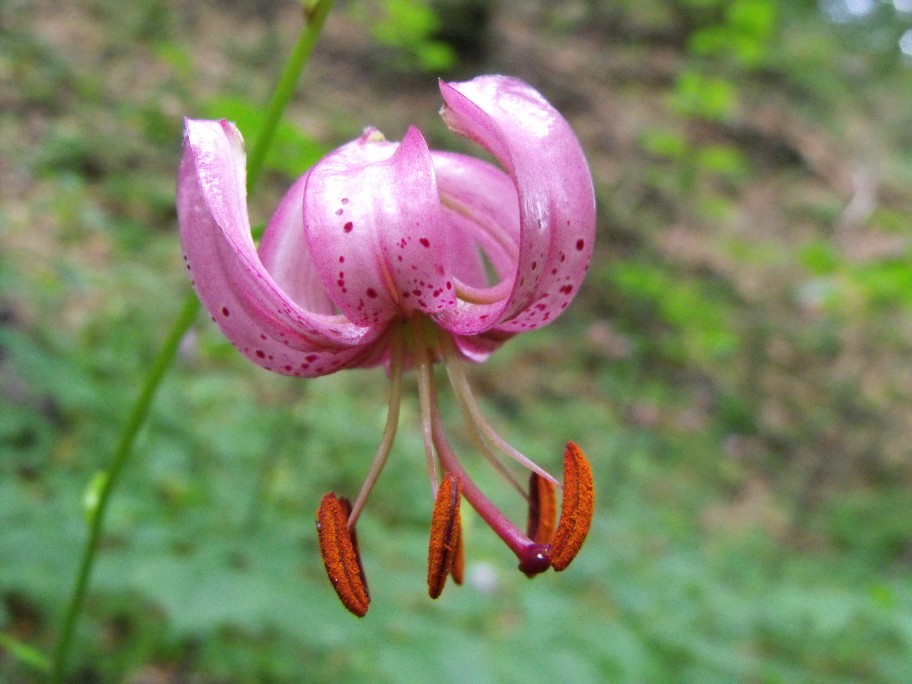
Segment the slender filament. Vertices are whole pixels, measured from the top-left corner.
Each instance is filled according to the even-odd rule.
[[[445,471],[459,477],[463,496],[476,511],[517,556],[521,557],[532,543],[482,492],[464,469],[456,456],[445,435],[434,392],[431,386],[429,398],[432,410],[431,417],[433,436],[433,443]]]
[[[348,517],[348,528],[353,529],[358,518],[366,503],[367,499],[388,459],[396,434],[399,420],[402,392],[403,360],[403,342],[400,334],[394,333],[391,337],[391,386],[386,423],[382,437],[368,474]]]
[[[422,433],[429,476],[432,488],[432,494],[436,499],[438,488],[438,481],[433,432],[432,415],[436,410],[433,387],[433,369],[424,338],[418,326],[416,326],[416,344],[414,349],[417,360],[419,399],[421,410]]]
[[[513,447],[502,437],[495,430],[485,419],[475,398],[461,364],[457,351],[448,335],[441,335],[441,342],[444,352],[445,366],[452,385],[460,402],[470,417],[470,421],[489,442],[503,453],[556,486],[561,488],[561,483],[545,470]]]

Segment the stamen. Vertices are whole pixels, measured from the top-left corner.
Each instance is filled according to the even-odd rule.
[[[330,492],[323,497],[317,513],[316,523],[321,553],[328,576],[339,598],[348,610],[359,617],[363,617],[367,612],[370,599],[358,550],[354,531],[349,529],[346,521],[349,516],[350,506],[347,501],[338,499],[334,493]]]
[[[447,577],[453,569],[460,545],[461,529],[459,512],[461,497],[460,480],[451,473],[446,473],[439,487],[433,511],[429,550],[428,573],[427,577],[429,594],[432,599],[438,598],[443,590]],[[456,583],[461,583],[461,568],[459,568],[459,579]]]
[[[527,534],[532,541],[541,544],[549,544],[553,541],[557,520],[557,511],[555,491],[555,487],[550,481],[540,478],[537,473],[532,473],[530,477],[529,492],[529,509],[527,527]]]
[[[382,437],[368,474],[348,517],[348,526],[352,531],[365,503],[387,461],[396,435],[399,420],[402,392],[403,360],[403,341],[401,336],[398,332],[391,335],[390,345],[391,349],[391,387],[388,405],[387,419]]]
[[[467,413],[470,421],[483,436],[494,446],[506,455],[559,487],[560,483],[549,473],[513,447],[501,437],[485,419],[475,398],[463,369],[459,354],[452,340],[449,335],[444,334],[440,336],[446,370],[461,405]]]
[[[462,398],[457,392],[456,396],[461,409],[468,425],[470,438],[483,456],[491,465],[495,470],[505,478],[510,485],[515,490],[524,498],[528,499],[528,495],[514,475],[510,472],[505,464],[491,449],[480,433],[478,427],[469,419],[469,413]]]
[[[435,404],[432,416],[434,444],[443,466],[447,471],[458,478],[462,494],[481,517],[518,557],[522,557],[526,552],[531,542],[483,493],[465,471],[452,449],[445,435],[440,417]]]
[[[457,525],[456,534],[457,532],[456,549],[450,569],[450,574],[457,585],[462,585],[464,577],[464,564],[465,566],[463,539],[461,521],[461,514],[457,518]]]
[[[438,487],[436,464],[434,453],[433,426],[432,414],[436,408],[436,403],[434,396],[433,368],[424,339],[419,327],[415,325],[416,335],[416,345],[415,354],[417,361],[419,400],[421,411],[422,432],[428,471],[432,486],[432,491],[436,494]]]
[[[345,497],[338,497],[338,500],[342,507],[344,513],[348,520],[347,525],[352,545],[357,562],[361,582],[364,588],[365,594],[369,597],[369,590],[363,566],[360,559],[360,554],[356,528],[351,518],[352,510],[352,505],[349,499]]]
[[[551,547],[551,565],[557,572],[565,569],[572,561],[580,549],[590,528],[594,510],[594,488],[591,468],[582,450],[572,442],[568,442],[564,456],[564,490],[560,517]]]

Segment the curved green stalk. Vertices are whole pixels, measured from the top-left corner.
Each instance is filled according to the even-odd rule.
[[[163,378],[171,366],[182,338],[196,319],[201,304],[192,292],[187,297],[158,355],[144,378],[139,395],[126,420],[109,468],[100,482],[94,507],[89,518],[89,536],[86,542],[54,658],[50,682],[54,684],[62,683],[78,619],[81,613],[103,529],[107,506],[120,474],[130,457],[137,435],[148,417],[150,408]],[[263,124],[249,150],[247,168],[247,189],[249,194],[258,180],[268,151],[274,139],[275,131],[284,111],[294,94],[296,86],[335,0],[318,0],[315,4],[311,3],[305,11],[307,22],[285,66],[267,108]]]

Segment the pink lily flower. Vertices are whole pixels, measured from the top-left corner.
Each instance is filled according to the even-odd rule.
[[[435,503],[429,552],[428,591],[435,599],[449,574],[460,583],[463,563],[458,504],[464,497],[518,557],[520,569],[530,576],[552,567],[562,571],[579,550],[591,522],[593,499],[591,470],[580,448],[568,442],[564,460],[563,502],[558,522],[555,498],[557,480],[506,442],[483,417],[464,372],[465,362],[482,362],[511,336],[552,323],[575,297],[591,260],[595,229],[595,201],[591,177],[582,150],[568,123],[537,91],[515,78],[485,75],[464,83],[440,83],[444,120],[453,131],[485,147],[503,168],[462,154],[430,150],[418,129],[410,127],[401,143],[388,142],[374,129],[331,153],[293,184],[271,217],[258,248],[252,238],[246,203],[244,150],[240,132],[227,121],[187,120],[178,183],[177,205],[185,260],[198,297],[226,337],[256,365],[283,374],[314,378],[347,368],[384,365],[392,379],[387,425],[365,483],[353,504],[331,492],[323,499],[317,517],[321,551],[328,574],[341,600],[353,613],[364,616],[369,602],[354,527],[391,449],[397,427],[404,372],[416,369],[426,458]],[[435,362],[443,364],[477,447],[530,503],[527,530],[522,532],[491,502],[467,474],[446,438],[436,395]],[[529,493],[508,472],[499,455],[513,458],[531,471]]]

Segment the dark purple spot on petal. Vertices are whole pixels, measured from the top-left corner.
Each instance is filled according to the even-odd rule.
[[[340,208],[338,209],[337,209],[335,213],[337,216],[341,216],[343,214],[344,210]]]
[[[265,358],[265,353],[261,350],[256,350],[255,354],[257,357],[262,359]]]
[[[345,259],[345,257],[343,256],[339,256],[338,261],[339,259],[339,263],[344,263]]]
[[[375,298],[377,297],[377,293],[375,289],[371,288],[367,288],[366,293],[366,295],[370,298]]]
[[[571,293],[573,289],[572,285],[565,285],[560,288],[560,292],[566,295]]]
[[[222,307],[221,312],[223,316],[228,317],[230,316],[230,312],[227,307]]]
[[[341,199],[341,203],[344,205],[349,203],[349,199],[347,197]]]
[[[312,363],[318,359],[318,355],[316,354],[308,354],[305,358],[306,361]]]
[[[419,242],[423,247],[428,248],[430,247],[430,241],[426,238],[421,238],[420,237]]]
[[[350,221],[344,224],[343,228],[344,232],[348,233],[352,231],[353,229],[353,223]]]
[[[579,239],[576,243],[576,248],[578,251],[582,251],[585,245],[585,243],[583,239]]]

